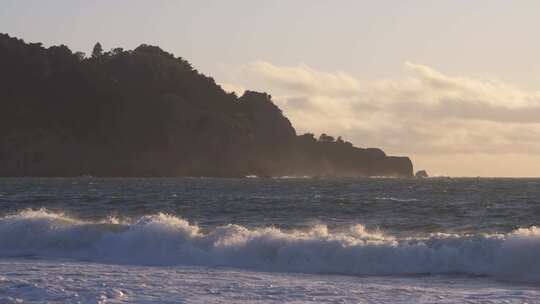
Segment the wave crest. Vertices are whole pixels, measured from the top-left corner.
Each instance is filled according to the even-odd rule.
[[[0,257],[31,256],[85,259],[98,262],[152,265],[196,265],[238,267],[269,271],[346,274],[351,275],[440,274],[457,274],[488,275],[511,280],[540,281],[540,262],[537,256],[540,251],[540,227],[521,228],[507,234],[477,235],[435,234],[425,238],[409,238],[399,239],[377,231],[370,231],[361,225],[352,226],[348,231],[334,232],[322,224],[305,231],[286,231],[273,227],[253,229],[231,224],[216,228],[206,233],[197,226],[173,215],[161,214],[144,216],[132,223],[119,221],[113,218],[99,222],[90,222],[74,219],[62,214],[41,210],[25,210],[17,214],[0,218]]]

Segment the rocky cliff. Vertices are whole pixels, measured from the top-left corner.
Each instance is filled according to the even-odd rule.
[[[323,135],[317,139],[311,134],[297,135],[294,128],[268,94],[248,91],[238,98],[234,93],[227,93],[212,79],[198,72],[186,61],[154,46],[142,45],[130,52],[119,48],[104,52],[98,43],[91,56],[73,52],[63,45],[44,48],[40,43],[30,43],[2,34],[0,41],[0,176],[77,176],[87,174],[98,176],[242,176],[254,174],[263,176],[292,175],[383,176],[412,176],[412,162],[406,157],[390,157],[378,149],[362,149],[342,140]]]

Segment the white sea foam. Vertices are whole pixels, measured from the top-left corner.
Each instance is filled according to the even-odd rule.
[[[405,198],[387,197],[375,197],[376,200],[388,201],[401,202],[405,202],[403,203],[410,202],[416,202],[420,200],[413,198]]]
[[[378,231],[369,231],[359,224],[344,232],[333,232],[323,225],[317,225],[306,231],[286,231],[271,227],[267,228],[251,229],[236,225],[219,227],[205,234],[199,227],[173,215],[161,214],[145,216],[131,223],[122,223],[115,218],[98,222],[87,222],[44,210],[27,210],[17,214],[0,218],[0,257],[29,256],[80,259],[98,262],[141,265],[186,265],[238,267],[265,271],[344,274],[349,275],[443,274],[465,274],[495,276],[502,279],[540,282],[540,228],[535,227],[518,229],[508,234],[470,235],[435,234],[425,238],[395,238]]]
[[[0,303],[19,303],[32,304],[55,303],[69,304],[124,303],[134,304],[163,303],[224,303],[264,304],[269,303],[322,304],[351,303],[387,304],[434,303],[448,304],[475,303],[492,304],[509,303],[540,303],[540,290],[533,284],[518,284],[495,281],[488,277],[456,276],[347,276],[267,272],[225,267],[185,266],[150,267],[135,265],[118,265],[56,259],[0,259]]]

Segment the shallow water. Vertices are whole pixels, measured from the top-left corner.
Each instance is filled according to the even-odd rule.
[[[0,179],[0,303],[21,301],[39,303],[39,296],[51,303],[120,303],[235,302],[280,303],[285,301],[343,303],[461,303],[466,302],[519,303],[537,303],[540,286],[540,228],[540,179],[340,179],[336,178],[240,179],[185,178],[177,179],[124,179],[66,178],[62,179]],[[52,279],[42,280],[46,273]]]
[[[4,259],[0,263],[0,303],[80,303],[538,303],[540,292],[537,286],[522,284],[506,284],[483,277],[451,276],[352,276],[257,272],[248,270],[213,267],[176,266],[172,267],[152,267],[128,265],[110,265],[72,261]]]

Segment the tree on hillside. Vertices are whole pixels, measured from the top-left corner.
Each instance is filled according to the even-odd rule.
[[[319,138],[319,142],[334,142],[334,137],[328,135],[324,133],[322,134],[321,134]]]
[[[92,58],[97,58],[103,55],[103,50],[102,45],[98,42],[97,42],[94,47],[92,53]]]

